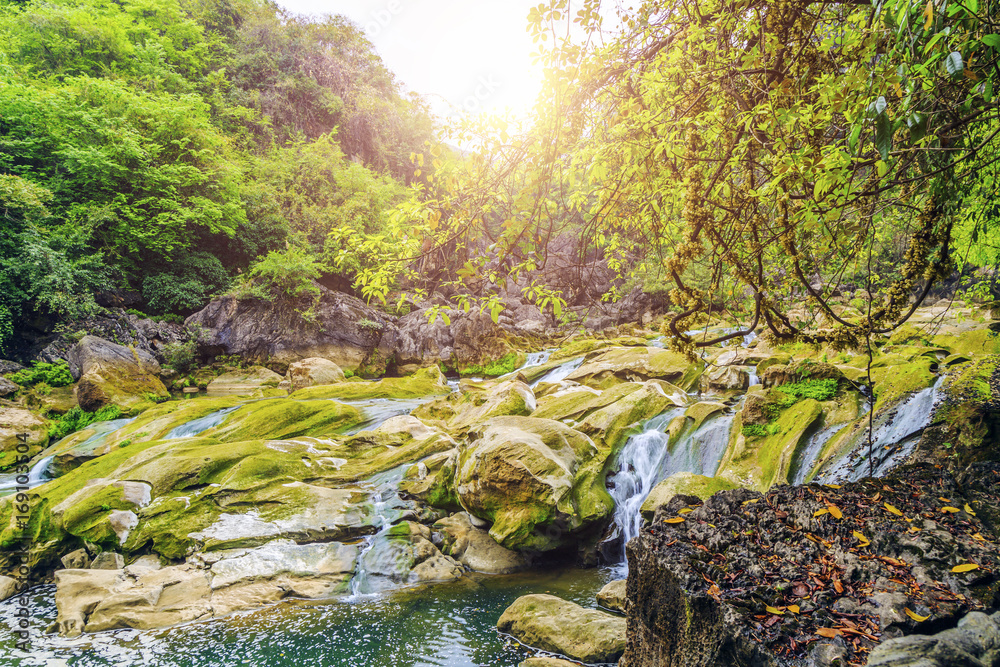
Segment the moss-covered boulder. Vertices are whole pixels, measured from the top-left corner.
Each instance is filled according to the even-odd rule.
[[[582,366],[569,375],[568,379],[590,386],[602,389],[626,381],[643,381],[651,379],[659,379],[668,381],[686,391],[696,385],[705,364],[699,360],[692,361],[682,354],[670,350],[646,347],[620,347],[597,352],[587,356]]]
[[[447,451],[434,454],[407,469],[399,485],[400,491],[408,497],[418,499],[433,507],[454,511],[460,510],[461,506],[454,487],[454,482],[459,450],[455,448]]]
[[[395,378],[385,378],[372,382],[359,380],[309,387],[293,392],[288,398],[301,400],[308,399],[335,399],[356,400],[382,398],[417,398],[445,394],[451,391],[446,379],[437,366],[430,366],[405,377]]]
[[[677,407],[678,397],[668,395],[656,381],[649,381],[642,384],[631,383],[635,388],[613,401],[589,413],[575,428],[613,451],[617,451],[631,432],[637,429],[646,421],[672,408]],[[615,394],[617,388],[604,391],[605,394]]]
[[[526,417],[496,417],[470,431],[468,441],[460,449],[455,489],[463,507],[478,518],[491,522],[490,536],[506,549],[548,551],[564,546],[576,535],[608,516],[614,506],[604,484],[604,469],[612,450],[607,446],[599,446],[589,437],[556,421]]]
[[[0,470],[6,469],[17,464],[22,465],[27,464],[28,460],[41,452],[47,443],[49,438],[46,420],[28,410],[12,407],[0,407]]]
[[[260,439],[287,439],[299,436],[328,437],[339,433],[363,420],[361,413],[352,406],[328,400],[306,400],[273,399],[251,402],[241,406],[217,426],[206,431],[202,435],[226,442]]]
[[[442,536],[441,546],[442,552],[453,557],[473,571],[495,574],[508,574],[528,568],[527,560],[520,554],[501,546],[484,530],[473,525],[468,513],[460,512],[437,521],[433,526],[434,531]]]
[[[207,390],[214,394],[234,394],[249,395],[260,389],[270,387],[277,387],[282,380],[282,376],[262,366],[254,366],[249,368],[229,371],[215,377],[207,384]]]
[[[626,640],[626,618],[595,609],[588,609],[548,594],[534,594],[520,597],[504,611],[497,624],[498,630],[512,635],[519,641],[530,646],[557,653],[585,663],[616,663],[624,652]]]
[[[472,384],[463,384],[465,391],[455,392],[418,407],[413,411],[413,415],[419,418],[440,423],[451,431],[464,431],[474,424],[481,423],[494,416],[515,415],[528,415],[536,408],[536,401],[533,391],[519,375],[492,386],[479,386]]]
[[[698,497],[703,500],[710,497],[719,491],[737,488],[735,483],[727,479],[719,477],[709,477],[684,472],[677,473],[662,481],[654,487],[642,504],[640,511],[644,519],[651,522],[657,509],[666,505],[675,495],[685,495]]]
[[[160,366],[149,353],[140,349],[125,347],[88,334],[66,353],[71,367],[80,374],[76,389],[78,403],[82,410],[93,412],[108,405],[116,405],[124,412],[136,412],[155,403],[155,399],[169,397],[169,393],[159,378]]]
[[[461,577],[464,572],[462,565],[455,559],[442,553],[431,541],[431,532],[428,527],[415,522],[403,521],[377,536],[368,550],[363,553],[360,559],[361,572],[360,579],[357,583],[357,590],[362,593],[375,593],[400,584],[413,584],[436,581],[452,581]]]

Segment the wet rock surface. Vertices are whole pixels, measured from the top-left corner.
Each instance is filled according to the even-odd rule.
[[[497,626],[501,632],[508,633],[529,646],[553,652],[587,663],[617,662],[625,646],[626,624],[625,619],[599,610],[585,608],[551,595],[533,594],[518,598],[500,617]]]
[[[957,627],[932,635],[913,635],[887,641],[873,651],[868,662],[868,667],[950,667],[960,665],[974,667],[993,667],[1000,664],[1000,611],[990,616],[980,612],[972,612],[960,621]]]
[[[693,496],[677,496],[657,511],[651,528],[628,544],[629,638],[622,665],[686,666],[810,664],[863,663],[874,647],[893,637],[951,627],[969,611],[996,609],[1000,602],[1000,555],[996,547],[997,512],[1000,507],[1000,464],[986,462],[954,475],[930,465],[908,467],[888,478],[853,483],[842,486],[777,487],[764,494],[739,489],[720,493],[704,502]]]

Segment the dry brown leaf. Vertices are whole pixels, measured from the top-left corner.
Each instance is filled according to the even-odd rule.
[[[833,639],[842,634],[842,630],[831,628],[820,628],[816,630],[815,634],[826,638]]]

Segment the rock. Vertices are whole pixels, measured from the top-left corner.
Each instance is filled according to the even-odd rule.
[[[615,580],[605,585],[597,595],[597,603],[604,607],[622,613],[626,612],[627,599],[626,596],[626,580]]]
[[[494,416],[517,415],[527,415],[535,410],[536,404],[534,393],[521,376],[515,377],[488,388],[468,386],[466,391],[451,393],[444,397],[420,406],[413,411],[414,416],[424,419],[441,421],[450,431],[462,431],[477,423],[481,423]]]
[[[16,393],[20,388],[18,385],[4,377],[0,376],[0,397],[6,397]]]
[[[473,515],[492,522],[489,535],[507,549],[547,551],[565,545],[570,538],[605,518],[613,510],[613,503],[604,485],[604,467],[611,453],[611,447],[599,447],[591,438],[556,421],[526,417],[496,417],[470,431],[468,441],[461,446],[455,481],[455,490],[463,507]]]
[[[285,378],[290,382],[292,391],[316,385],[331,384],[344,381],[345,375],[338,365],[327,359],[312,357],[290,364]]]
[[[248,369],[228,372],[216,377],[208,383],[207,390],[215,394],[250,394],[263,387],[277,387],[282,380],[281,376],[269,369],[257,366]]]
[[[460,510],[461,506],[454,489],[454,479],[459,450],[455,448],[429,457],[408,468],[399,486],[401,492],[408,497],[417,498],[433,507],[454,511]]]
[[[981,520],[1000,506],[1000,463],[975,464],[958,479],[931,464],[905,468],[887,478],[846,483],[840,488],[823,487],[821,496],[811,487],[778,486],[763,494],[742,489],[720,492],[686,514],[678,513],[696,499],[678,495],[659,511],[652,525],[628,544],[628,646],[621,662],[625,667],[656,666],[714,667],[723,664],[784,665],[789,636],[816,637],[817,628],[835,628],[846,613],[859,630],[876,639],[860,635],[857,642],[822,638],[810,649],[812,664],[823,665],[864,661],[865,653],[880,643],[879,639],[911,633],[919,627],[947,626],[978,605],[993,609],[1000,600],[1000,592],[992,575],[956,575],[951,568],[968,561],[979,565],[978,573],[1000,567],[1000,556],[993,547],[994,523]],[[763,624],[757,618],[768,613],[764,606],[783,607],[798,604],[803,614],[773,615]],[[976,514],[940,512],[946,498],[957,507],[975,507]],[[752,596],[760,581],[783,581],[761,598]],[[743,573],[726,579],[713,562],[725,563],[725,571]],[[812,580],[821,563],[825,564],[823,585]],[[848,519],[865,541],[846,530]],[[831,508],[842,508],[843,521],[834,517]],[[902,609],[928,618],[920,623]],[[665,523],[660,519],[682,517],[683,522]],[[985,543],[969,536],[978,532],[987,539]],[[800,539],[805,532],[816,541]],[[902,517],[886,510],[895,507]]]
[[[981,612],[972,612],[960,620],[957,627],[928,636],[914,635],[892,639],[881,644],[872,651],[867,664],[871,667],[951,667],[962,665],[989,667],[1000,663],[1000,612],[989,616]]]
[[[472,311],[466,313],[457,309],[442,310],[450,318],[448,324],[439,316],[433,323],[429,321],[426,308],[413,311],[399,319],[397,337],[394,353],[397,366],[416,365],[425,365],[443,362],[455,368],[463,368],[470,365],[485,365],[512,352],[502,328],[493,322],[489,314]]]
[[[501,546],[489,535],[488,531],[473,526],[469,514],[461,512],[437,521],[432,528],[441,533],[443,539],[441,549],[443,553],[456,559],[471,570],[493,574],[508,574],[525,569],[528,564],[522,555]]]
[[[624,653],[626,638],[626,623],[624,618],[593,609],[588,609],[551,595],[536,594],[520,597],[502,613],[497,625],[499,631],[510,634],[522,643],[588,663],[616,662]]]
[[[389,531],[379,534],[361,558],[360,565],[363,576],[358,587],[360,593],[375,593],[399,584],[412,584],[433,581],[450,581],[460,578],[465,571],[458,561],[441,553],[431,540],[430,530],[425,526],[413,522],[405,521],[392,527]]]
[[[671,407],[686,403],[686,397],[682,398],[672,393],[668,395],[659,381],[652,380],[641,384],[631,383],[616,386],[603,392],[600,403],[607,401],[607,405],[591,412],[574,427],[615,452],[622,445],[632,428],[662,413]],[[628,393],[616,399],[618,392],[628,389]]]
[[[710,389],[718,391],[745,390],[749,387],[749,374],[743,369],[733,366],[725,366],[715,369],[706,375],[707,384]]]
[[[96,556],[90,566],[90,569],[120,570],[124,569],[124,558],[118,553],[105,551]]]
[[[308,399],[329,399],[333,398],[355,400],[382,398],[417,398],[450,393],[451,389],[448,385],[445,377],[437,366],[431,366],[417,371],[405,377],[388,377],[375,381],[350,381],[327,385],[308,387],[294,392],[288,397],[295,400]]]
[[[639,510],[645,520],[651,521],[656,511],[661,507],[667,505],[674,496],[683,494],[697,497],[704,500],[710,497],[718,491],[736,488],[736,484],[727,479],[715,477],[709,477],[681,472],[673,475],[657,484],[650,492]]]
[[[571,662],[557,658],[547,657],[533,657],[519,663],[519,667],[579,667],[578,663]]]
[[[199,351],[207,356],[236,355],[245,360],[262,363],[284,370],[293,362],[309,358],[325,358],[342,368],[357,370],[363,365],[383,371],[387,360],[391,358],[395,348],[395,326],[391,318],[354,297],[317,285],[320,299],[314,304],[312,295],[294,299],[241,299],[228,295],[214,300],[203,309],[186,320],[187,325],[197,324],[205,328],[206,334],[199,346]],[[300,315],[305,309],[311,309],[316,316],[309,322]]]
[[[305,435],[315,437],[329,437],[363,421],[362,415],[355,407],[332,401],[279,399],[246,403],[227,416],[222,423],[203,432],[201,436],[228,442],[258,439],[287,439]]]
[[[803,360],[804,361],[791,362],[785,365],[779,364],[769,365],[763,370],[758,366],[762,383],[767,388],[780,386],[784,384],[798,382],[807,379],[814,380],[831,379],[842,380],[843,372],[832,364]]]
[[[144,350],[125,347],[94,336],[84,336],[67,354],[71,367],[79,368],[81,375],[76,389],[77,399],[82,410],[93,412],[107,405],[115,405],[126,412],[148,402],[148,396],[169,397],[169,393],[159,378],[160,368],[154,357]]]
[[[11,577],[4,576],[0,576],[0,602],[4,601],[18,593],[22,587],[18,580]]]
[[[88,569],[91,560],[88,553],[85,549],[81,548],[63,556],[61,560],[62,564],[65,569]]]
[[[6,468],[16,464],[26,465],[29,460],[41,452],[49,440],[47,424],[45,420],[26,409],[10,407],[0,407],[0,468]]]
[[[584,364],[566,378],[591,387],[602,389],[624,381],[644,381],[652,379],[665,380],[687,391],[695,385],[699,378],[704,365],[702,361],[691,362],[685,355],[668,350],[649,347],[615,347],[587,355]]]

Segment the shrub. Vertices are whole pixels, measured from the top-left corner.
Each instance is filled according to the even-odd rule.
[[[194,360],[196,347],[194,341],[190,340],[184,342],[170,343],[164,346],[162,353],[164,357],[165,361],[164,365],[180,373],[186,373],[192,367]]]
[[[803,380],[799,382],[785,384],[775,388],[776,390],[796,399],[810,398],[820,401],[828,400],[834,397],[837,391],[838,385],[838,381],[836,378]]]
[[[108,405],[94,412],[87,412],[76,406],[71,409],[50,424],[49,429],[50,439],[57,440],[97,422],[108,421],[119,418],[122,412],[116,405]]]
[[[51,387],[60,387],[69,385],[73,383],[73,378],[68,365],[61,360],[55,364],[36,361],[29,367],[6,376],[12,381],[22,386],[33,386],[39,383],[45,383]]]
[[[194,311],[204,306],[212,295],[226,288],[229,282],[229,276],[219,259],[209,253],[201,252],[188,252],[178,256],[176,260],[172,262],[167,270],[147,276],[143,282],[143,297],[153,311],[163,313]]]

